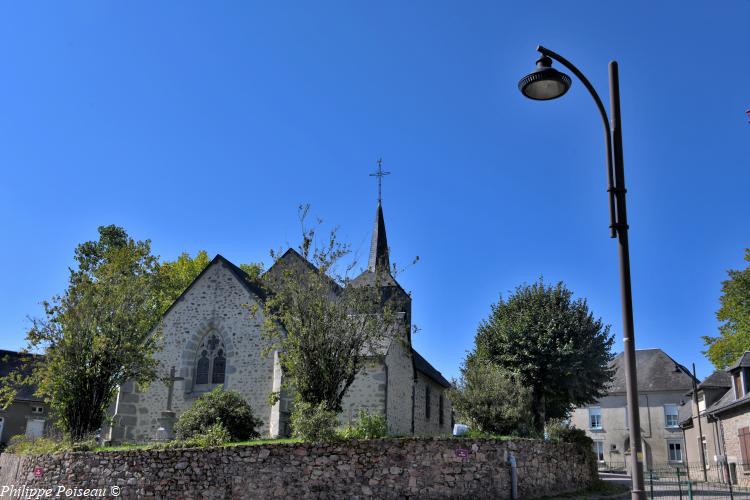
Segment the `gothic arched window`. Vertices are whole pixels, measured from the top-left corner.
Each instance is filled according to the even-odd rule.
[[[204,384],[208,384],[210,365],[210,361],[207,356],[208,352],[206,350],[202,350],[201,355],[197,363],[196,380],[196,384],[202,385]]]
[[[222,349],[219,349],[213,363],[212,380],[211,378],[213,384],[220,384],[224,383],[226,362]]]
[[[223,342],[219,336],[214,333],[205,336],[198,350],[199,355],[196,360],[195,390],[207,390],[216,385],[225,383],[226,363],[226,350]]]

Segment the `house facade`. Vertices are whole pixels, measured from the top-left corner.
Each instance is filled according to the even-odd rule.
[[[681,424],[685,434],[687,457],[693,469],[699,469],[700,475],[704,475],[710,480],[728,482],[746,487],[750,486],[750,351],[744,353],[736,363],[726,370],[716,371],[697,385],[694,398],[691,390],[691,403],[682,415]]]
[[[679,422],[679,410],[687,401],[686,393],[691,389],[693,378],[689,371],[660,349],[644,349],[636,351],[636,364],[638,380],[639,408],[644,468],[648,470],[670,464],[681,464],[685,462],[685,444]],[[575,409],[571,416],[571,425],[584,430],[594,442],[594,450],[601,469],[626,470],[630,459],[631,449],[625,383],[624,356],[621,352],[613,361],[614,377],[606,395],[593,404]]]
[[[0,408],[0,445],[7,445],[12,437],[18,435],[26,435],[30,437],[38,437],[43,435],[48,427],[49,411],[43,400],[35,395],[36,388],[32,386],[24,386],[18,389],[14,401],[6,409]],[[35,358],[34,355],[5,350],[0,350],[0,378],[20,369],[23,374],[24,367],[29,367]]]

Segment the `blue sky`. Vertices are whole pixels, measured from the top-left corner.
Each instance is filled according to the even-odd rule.
[[[616,58],[620,64],[625,165],[629,207],[637,348],[660,347],[684,365],[696,362],[700,377],[711,372],[699,336],[716,332],[715,312],[726,269],[742,267],[743,248],[750,246],[747,151],[750,67],[744,62],[750,2],[582,2],[123,2],[3,2],[0,7],[0,226],[3,237],[0,259],[6,263],[0,286],[0,348],[20,349],[30,316],[41,314],[38,302],[64,290],[75,244],[95,238],[97,225],[122,224],[136,239],[152,239],[154,252],[167,259],[203,249],[236,262],[269,261],[268,250],[298,239],[297,204],[310,202],[314,214],[339,227],[341,236],[365,257],[376,204],[376,183],[368,175],[384,158],[384,209],[393,260],[406,265],[416,254],[422,259],[398,278],[414,294],[415,347],[448,377],[453,377],[491,303],[522,282],[562,280],[612,327],[620,351],[621,324],[616,242],[609,239],[602,129],[594,105],[578,81],[563,99],[544,103],[525,100],[517,90],[517,80],[533,69],[538,42],[573,60],[608,102],[607,62]]]

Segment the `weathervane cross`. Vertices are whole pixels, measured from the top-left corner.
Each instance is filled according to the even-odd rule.
[[[377,177],[378,183],[378,203],[381,203],[382,199],[382,177],[387,176],[385,175],[390,175],[391,172],[384,172],[382,169],[382,158],[377,160],[378,168],[377,172],[368,175],[371,176]]]

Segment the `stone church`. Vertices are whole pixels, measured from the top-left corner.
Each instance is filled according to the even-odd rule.
[[[252,407],[253,413],[264,422],[260,430],[262,437],[289,436],[290,400],[284,396],[274,405],[269,405],[269,394],[281,390],[283,376],[277,352],[262,355],[268,345],[262,334],[263,314],[250,315],[248,306],[263,310],[264,293],[240,268],[218,254],[163,315],[163,349],[156,354],[162,372],[171,382],[154,382],[144,390],[132,382],[122,385],[110,410],[112,426],[104,430],[104,438],[116,442],[143,442],[157,438],[163,411],[172,410],[178,416],[203,394],[218,386],[241,393]],[[342,425],[352,422],[360,408],[385,415],[389,433],[393,435],[430,435],[451,433],[452,409],[445,393],[450,383],[411,346],[411,298],[390,273],[389,253],[382,204],[378,202],[367,269],[347,285],[354,287],[375,283],[376,272],[383,295],[392,298],[397,307],[398,328],[393,328],[379,351],[371,353],[367,364],[346,393],[339,418]],[[261,278],[271,277],[286,266],[300,272],[312,264],[290,248]]]

